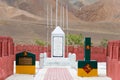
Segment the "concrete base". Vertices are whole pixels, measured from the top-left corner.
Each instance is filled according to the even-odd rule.
[[[70,66],[70,62],[69,58],[46,58],[44,61],[44,66]]]
[[[19,65],[21,66],[16,66],[16,74],[35,74],[36,71],[35,66],[29,66]]]
[[[78,76],[85,77],[89,77],[98,76],[98,72],[97,68],[98,70],[97,65],[97,61],[84,61],[80,60],[82,61],[78,61]]]

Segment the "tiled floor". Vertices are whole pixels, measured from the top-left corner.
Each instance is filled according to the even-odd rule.
[[[104,63],[98,63],[98,72],[99,76],[97,77],[78,77],[77,74],[77,70],[73,68],[72,68],[69,66],[44,66],[44,68],[40,69],[39,67],[39,63],[38,61],[36,68],[37,72],[36,70],[37,73],[35,75],[23,74],[14,74],[9,77],[6,79],[4,80],[112,80],[112,79],[106,76],[106,65],[105,61]]]
[[[73,80],[73,79],[70,73],[67,68],[49,68],[46,73],[44,79],[45,80]]]

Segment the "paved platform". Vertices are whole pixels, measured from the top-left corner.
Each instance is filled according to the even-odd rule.
[[[74,80],[71,75],[67,68],[49,68],[46,73],[44,77],[44,80]]]
[[[106,64],[105,62],[103,63],[98,63],[98,72],[99,76],[97,77],[78,77],[77,74],[77,70],[73,68],[72,68],[69,66],[44,66],[44,68],[42,69],[38,69],[40,68],[36,66],[37,68],[36,67],[37,73],[35,75],[31,75],[19,74],[14,74],[7,78],[6,80],[112,80],[112,79],[106,76]]]

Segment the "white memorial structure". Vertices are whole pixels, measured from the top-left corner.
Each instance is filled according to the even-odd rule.
[[[62,29],[58,26],[57,27],[58,20],[57,22],[58,12],[58,0],[56,0],[56,27],[51,34],[51,58],[48,58],[47,56],[47,52],[45,52],[41,54],[40,55],[40,68],[43,68],[45,66],[66,66],[77,67],[76,60],[76,55],[74,54],[69,53],[69,55],[66,59],[65,54],[65,34]],[[68,13],[66,10],[66,15],[67,13],[66,17],[67,21],[66,20],[67,24],[67,29],[68,27]],[[47,7],[47,28],[48,26],[48,5]],[[63,16],[63,24],[64,22],[64,14]],[[64,8],[63,10],[63,15],[64,13]],[[61,20],[62,22],[62,17]],[[52,18],[51,21],[52,23]],[[64,28],[64,23],[63,26]],[[62,10],[62,7],[61,8]],[[48,39],[48,36],[47,37]]]
[[[70,66],[74,68],[77,66],[75,62],[76,62],[76,55],[74,54],[69,53],[68,57],[66,59],[65,56],[65,34],[59,26],[57,26],[53,31],[51,34],[51,58],[48,58],[46,52],[40,55],[40,68],[43,68],[45,66]]]
[[[51,57],[55,57],[64,58],[65,56],[65,34],[59,26],[57,26],[51,34]]]

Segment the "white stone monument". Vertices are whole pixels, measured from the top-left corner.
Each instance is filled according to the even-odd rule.
[[[57,57],[64,58],[65,56],[65,34],[62,29],[58,26],[54,29],[54,30],[51,35],[51,57]]]

